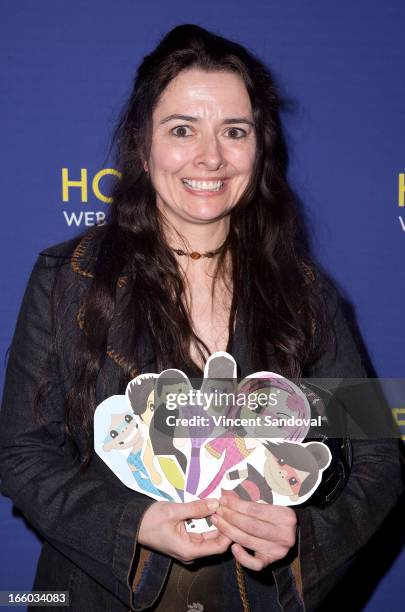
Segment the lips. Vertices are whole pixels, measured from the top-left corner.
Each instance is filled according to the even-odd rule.
[[[198,180],[186,178],[182,180],[183,185],[190,190],[196,192],[215,193],[221,191],[225,185],[224,180],[220,179],[216,180]]]

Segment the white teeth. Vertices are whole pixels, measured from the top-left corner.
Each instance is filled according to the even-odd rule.
[[[192,189],[204,191],[218,191],[223,185],[223,181],[199,181],[188,179],[183,179],[182,182]]]

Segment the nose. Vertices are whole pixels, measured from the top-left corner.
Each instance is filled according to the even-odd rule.
[[[225,163],[224,155],[221,144],[215,135],[207,135],[202,139],[195,161],[199,167],[204,167],[209,170],[214,171],[222,167]]]

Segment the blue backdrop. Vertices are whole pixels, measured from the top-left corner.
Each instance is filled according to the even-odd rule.
[[[206,0],[198,4],[180,0],[69,1],[65,0],[3,0],[1,8],[1,45],[2,190],[0,279],[2,283],[0,352],[2,371],[26,281],[37,253],[45,247],[68,238],[101,219],[109,207],[104,195],[108,181],[115,179],[107,150],[118,112],[129,91],[136,65],[168,29],[180,23],[193,22],[241,42],[267,62],[278,79],[283,94],[292,101],[291,110],[283,115],[291,154],[290,178],[307,211],[313,231],[315,252],[352,301],[373,364],[380,377],[403,377],[403,277],[400,270],[405,254],[405,191],[403,146],[405,131],[404,33],[405,7],[403,0],[343,0],[336,2],[301,0],[253,0],[239,5],[233,0]],[[31,589],[40,542],[13,510],[9,499],[0,499],[0,589]],[[366,604],[366,610],[403,610],[405,602],[402,585],[405,566],[405,556],[402,552],[387,570]],[[389,546],[404,536],[395,523],[391,523]]]

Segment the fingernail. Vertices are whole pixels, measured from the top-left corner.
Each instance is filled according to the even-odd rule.
[[[207,503],[208,508],[210,511],[214,511],[218,509],[219,505],[219,504],[218,500],[209,500],[205,503]]]

